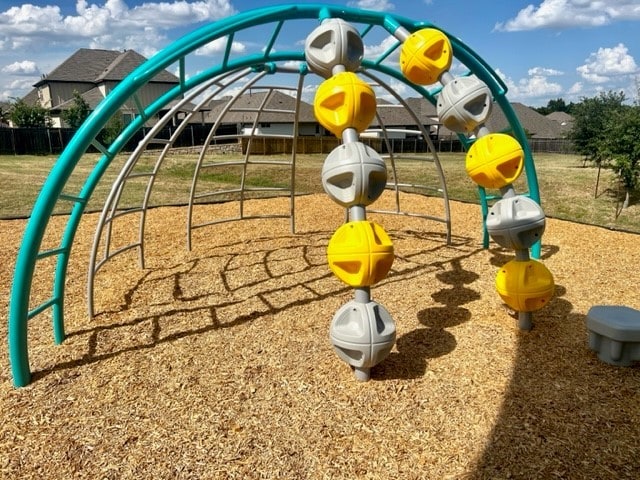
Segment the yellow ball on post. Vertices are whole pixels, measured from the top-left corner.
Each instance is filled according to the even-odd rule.
[[[371,221],[364,220],[345,223],[338,228],[330,240],[327,250],[327,257],[330,269],[338,278],[351,287],[361,287],[374,285],[386,277],[392,265],[394,258],[393,244],[382,226]]]
[[[341,72],[324,81],[318,88],[314,101],[314,111],[316,118],[320,124],[339,138],[346,128],[354,128],[360,133],[366,129],[374,118],[377,108],[375,93],[370,85],[351,72]]]
[[[506,264],[498,271],[495,282],[498,293],[504,302],[510,307],[519,312],[530,312],[538,310],[544,307],[553,295],[555,286],[552,274],[542,263],[535,260],[520,261],[512,260]]]
[[[465,167],[467,173],[474,182],[482,187],[498,189],[513,183],[521,174],[524,163],[524,151],[516,139],[506,134],[495,133],[484,136],[475,141],[467,153]]]
[[[447,36],[441,31],[431,28],[425,28],[412,33],[403,43],[400,54],[400,67],[405,77],[414,83],[421,85],[429,85],[435,83],[443,72],[449,70],[453,58],[451,45]]]

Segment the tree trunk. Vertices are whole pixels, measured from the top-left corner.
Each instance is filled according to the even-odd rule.
[[[628,208],[630,200],[630,191],[627,187],[625,190],[625,199],[622,206],[622,209],[624,209]]]

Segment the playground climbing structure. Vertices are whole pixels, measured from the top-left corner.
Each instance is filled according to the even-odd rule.
[[[444,225],[449,240],[451,223],[445,179],[429,134],[417,114],[390,83],[401,82],[409,91],[437,106],[442,123],[456,132],[467,150],[467,171],[478,186],[481,208],[482,243],[488,248],[490,235],[517,252],[515,260],[500,270],[496,286],[503,300],[521,314],[521,327],[530,328],[530,314],[549,300],[554,285],[551,276],[541,263],[528,257],[538,258],[544,222],[533,161],[524,132],[507,99],[507,88],[493,70],[464,43],[427,21],[416,21],[391,14],[331,5],[275,5],[241,13],[204,26],[172,43],[134,70],[107,95],[79,129],[53,167],[33,207],[16,261],[9,308],[9,352],[14,385],[18,387],[28,384],[31,378],[28,350],[28,322],[47,311],[51,314],[55,344],[65,339],[64,312],[66,276],[74,238],[88,202],[103,177],[135,133],[144,129],[146,133],[122,166],[101,213],[91,254],[88,277],[88,310],[93,315],[93,278],[107,261],[127,251],[137,251],[140,265],[144,266],[144,224],[154,182],[179,133],[216,98],[228,98],[196,158],[186,221],[187,243],[190,247],[192,230],[221,221],[248,220],[241,205],[251,191],[245,180],[250,165],[261,165],[248,152],[237,164],[242,180],[235,192],[239,197],[239,216],[195,223],[192,216],[200,201],[212,200],[218,192],[198,191],[200,175],[217,164],[207,161],[208,147],[222,138],[218,131],[226,114],[234,112],[240,93],[232,91],[259,88],[268,93],[288,88],[299,100],[308,78],[323,78],[313,106],[319,121],[343,143],[326,158],[321,180],[329,196],[348,210],[349,220],[334,233],[327,250],[329,267],[340,279],[355,289],[354,299],[335,315],[331,333],[334,346],[355,369],[357,378],[368,379],[369,369],[393,347],[395,332],[390,313],[371,299],[370,287],[385,278],[393,261],[393,247],[382,226],[366,220],[366,210],[386,187],[396,192],[396,214],[417,215]],[[385,159],[360,141],[373,117],[387,145],[393,130],[376,111],[376,91],[387,93],[416,120],[415,130],[432,149],[424,168],[434,168],[440,184],[419,190],[442,197],[442,214],[410,211],[399,204],[398,192],[403,188],[394,164],[402,158],[391,150]],[[356,365],[340,326],[355,319],[375,319],[377,337],[355,342],[357,348],[370,352]],[[44,259],[56,260],[50,298],[33,306],[31,288],[37,264]],[[176,71],[180,81],[174,87],[145,104],[137,92],[164,68]],[[108,146],[99,141],[101,130],[125,103],[136,106],[138,113]],[[192,54],[213,42],[224,46],[220,61],[191,76],[186,71]],[[130,244],[114,246],[111,235],[115,222],[130,215],[138,215],[138,236]],[[289,50],[275,46],[289,32],[288,23],[304,23],[309,33],[305,49]],[[78,191],[68,191],[67,181],[89,149],[100,153]],[[291,227],[294,231],[296,145],[293,140],[289,158],[277,163],[290,172],[290,185],[275,194],[289,194]],[[43,249],[43,239],[53,211],[68,213],[63,233],[53,247]],[[491,108],[500,108],[510,125],[509,132],[490,132],[482,125]],[[135,181],[143,182],[143,194],[138,206],[126,209],[120,204],[123,188]],[[257,126],[270,109],[266,101],[246,112],[252,125],[246,133],[251,142],[262,135]],[[244,38],[265,38],[264,49],[249,54],[233,47]],[[380,43],[380,38],[392,39],[384,53],[363,57],[363,41]],[[287,139],[297,138],[300,101],[289,111],[294,127]],[[529,191],[517,195],[511,183],[524,172]],[[331,52],[323,38],[337,31],[340,55]],[[146,171],[135,167],[143,156],[157,155],[154,165]],[[178,124],[170,138],[160,138],[157,133],[166,124]],[[455,78],[449,71],[454,58],[466,72]],[[275,82],[284,75],[297,75],[297,82]],[[498,189],[490,195],[485,189]]]

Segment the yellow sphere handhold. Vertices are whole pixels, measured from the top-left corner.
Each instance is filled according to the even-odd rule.
[[[351,287],[360,287],[373,285],[386,277],[392,265],[394,258],[393,245],[383,227],[371,221],[364,220],[349,222],[344,224],[336,230],[329,242],[327,250],[327,257],[330,269],[338,278]]]
[[[412,33],[403,43],[400,55],[400,66],[405,77],[414,83],[421,85],[429,85],[435,83],[443,72],[450,68],[452,61],[452,49],[448,37],[441,31],[430,28],[425,28]]]
[[[351,72],[340,72],[321,83],[317,90],[314,101],[314,111],[316,118],[320,124],[339,138],[346,128],[354,128],[360,133],[366,129],[374,118],[376,111],[376,100],[375,93],[370,85]]]
[[[466,172],[476,184],[486,188],[499,189],[512,183],[520,176],[524,163],[524,151],[516,139],[506,134],[494,133],[482,137],[475,141],[467,153],[466,158]]]
[[[512,260],[506,264],[498,271],[495,282],[497,291],[504,302],[510,307],[519,312],[531,312],[540,309],[546,305],[554,293],[554,281],[551,272],[541,263],[535,260],[520,261]]]

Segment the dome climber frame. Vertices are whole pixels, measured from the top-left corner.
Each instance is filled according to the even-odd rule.
[[[427,21],[416,21],[388,13],[328,5],[277,5],[245,12],[202,26],[163,49],[129,74],[103,100],[81,126],[57,160],[36,199],[17,255],[9,308],[9,354],[14,385],[21,388],[31,381],[27,336],[29,320],[51,309],[54,341],[58,345],[65,339],[64,310],[66,276],[75,235],[89,200],[115,158],[140,129],[148,130],[121,168],[102,209],[90,255],[87,288],[88,315],[94,315],[93,292],[95,275],[108,260],[125,251],[137,249],[140,266],[144,268],[144,232],[146,215],[156,176],[178,136],[213,97],[222,95],[243,80],[244,85],[221,110],[198,155],[191,186],[187,212],[186,243],[190,250],[192,230],[221,222],[255,218],[244,213],[244,200],[252,195],[290,195],[289,212],[270,216],[290,218],[291,231],[295,231],[295,174],[297,129],[304,80],[313,72],[325,77],[325,83],[341,73],[364,76],[376,87],[394,96],[416,122],[417,130],[431,150],[433,167],[441,184],[434,187],[402,184],[397,177],[395,162],[402,157],[393,153],[389,143],[394,130],[375,112],[380,128],[375,130],[387,145],[386,168],[391,169],[391,179],[378,188],[395,190],[396,210],[382,212],[416,216],[444,223],[448,242],[451,224],[445,178],[428,133],[411,107],[384,81],[384,76],[403,83],[413,92],[436,106],[441,98],[450,103],[438,106],[438,111],[451,107],[447,117],[459,122],[453,90],[473,90],[478,85],[463,79],[475,77],[490,91],[494,107],[500,108],[509,122],[509,132],[520,149],[520,169],[525,172],[528,192],[516,195],[509,181],[486,181],[487,176],[512,165],[513,152],[499,134],[463,125],[457,135],[468,152],[475,151],[471,164],[467,153],[467,171],[478,186],[482,219],[483,245],[487,249],[490,235],[502,245],[516,249],[516,259],[501,269],[496,280],[497,291],[506,303],[520,311],[520,328],[531,328],[530,313],[544,305],[554,284],[546,268],[528,257],[538,258],[544,222],[534,163],[524,130],[506,97],[507,87],[485,61],[458,39]],[[375,31],[396,37],[396,42],[377,57],[341,62],[338,68],[330,62],[308,63],[304,50],[278,50],[274,47],[287,22],[308,21],[320,26],[335,19],[357,25],[361,30],[346,36],[363,39]],[[215,133],[241,96],[251,87],[265,92],[261,104],[247,112],[253,117],[244,158],[234,164],[241,172],[241,183],[237,190],[198,192],[199,174],[218,165],[206,163],[207,146],[226,139]],[[340,261],[353,262],[349,255],[362,256],[362,252],[347,252],[338,237],[330,242],[328,257],[333,272],[356,289],[355,299],[337,312],[331,339],[340,357],[354,365],[341,346],[349,343],[340,337],[340,325],[359,316],[386,324],[390,328],[381,334],[387,353],[396,337],[389,311],[369,300],[368,289],[387,272],[372,272],[355,281],[340,273]],[[448,71],[449,64],[438,68],[436,78],[414,78],[414,73],[390,64],[387,58],[401,49],[401,59],[422,52],[435,41],[450,45],[450,55],[468,70],[455,80]],[[392,248],[381,226],[365,220],[364,209],[346,201],[349,217],[339,235],[356,235],[366,240],[368,252],[379,252],[382,271],[392,262]],[[290,173],[290,185],[285,188],[249,188],[245,183],[248,165],[264,163],[282,167]],[[200,202],[229,194],[239,197],[239,213],[235,217],[194,224],[194,211]],[[443,202],[443,216],[406,211],[400,207],[399,191],[410,188],[441,194]],[[251,159],[252,143],[262,136],[291,141],[290,159],[281,161]],[[38,262],[49,257],[55,260],[51,297],[32,308],[31,289]],[[188,78],[186,68],[189,55],[214,41],[224,41],[222,61]],[[137,92],[157,75],[169,67],[177,67],[179,83],[149,102],[143,102]],[[124,104],[134,105],[138,113],[107,147],[98,141],[101,130]],[[122,216],[138,214],[139,234],[132,243],[115,249],[111,246],[113,224]],[[260,134],[258,127],[260,116],[268,113],[290,114],[294,127],[291,135]],[[271,32],[263,51],[255,54],[235,53],[233,46],[238,36],[259,28]],[[341,148],[355,149],[371,171],[381,170],[377,152],[357,146],[365,125],[356,133],[333,132],[344,142]],[[100,155],[77,192],[64,191],[69,179],[89,149],[97,149]],[[61,210],[68,214],[63,232],[54,248],[41,249],[51,216]],[[126,209],[118,208],[126,183],[137,178],[142,180],[145,191],[138,207]],[[268,101],[275,91],[291,89],[296,99],[295,108],[286,111],[269,108]],[[142,173],[135,168],[143,153],[159,143],[161,147],[153,168]],[[289,88],[264,82],[285,74],[298,76],[297,86]],[[181,117],[169,139],[156,136],[163,126]],[[337,169],[349,167],[338,151],[330,157]],[[364,381],[372,364],[356,366],[356,377]],[[150,128],[146,125],[168,106],[169,110]],[[496,152],[509,158],[493,166]],[[323,168],[323,185],[329,193],[331,180],[326,180]],[[485,163],[474,169],[472,162],[484,157]],[[513,280],[532,276],[533,282]],[[499,189],[497,194],[488,194],[487,189]],[[374,237],[383,243],[372,246]],[[318,118],[318,99],[314,104]]]

